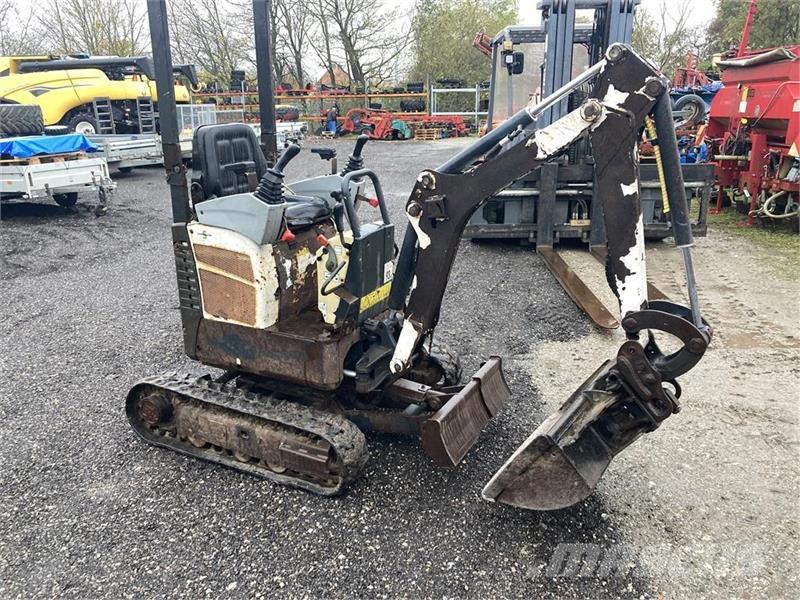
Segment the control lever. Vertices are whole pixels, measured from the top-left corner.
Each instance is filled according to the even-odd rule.
[[[295,144],[289,144],[281,155],[276,165],[272,168],[281,174],[289,162],[299,153],[301,149],[299,145]]]
[[[275,165],[266,170],[253,194],[262,201],[268,204],[282,204],[284,201],[283,188],[283,180],[284,176],[283,171],[287,165],[300,151],[300,147],[296,144],[290,144],[284,151]]]
[[[330,161],[331,165],[331,174],[335,175],[338,169],[337,160],[337,152],[335,148],[315,146],[310,149],[310,153],[317,154],[323,160]]]
[[[348,156],[348,161],[345,167],[339,175],[344,176],[351,172],[363,169],[363,157],[361,156],[363,149],[369,138],[366,134],[360,134],[357,139],[352,154]]]

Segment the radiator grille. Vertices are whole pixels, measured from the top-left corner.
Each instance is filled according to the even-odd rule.
[[[174,242],[174,250],[180,306],[185,309],[200,310],[200,294],[198,286],[197,277],[196,266],[189,243],[185,241]]]
[[[247,255],[228,250],[210,246],[195,244],[194,249],[197,261],[225,272],[247,281],[253,281],[254,279],[252,267],[250,259]]]
[[[203,307],[205,312],[216,317],[231,320],[250,325],[255,327],[256,313],[256,293],[255,288],[247,284],[204,269],[200,267],[199,271],[203,294]]]

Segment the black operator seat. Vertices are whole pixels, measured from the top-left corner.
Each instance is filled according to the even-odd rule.
[[[195,203],[215,197],[220,197],[253,191],[267,169],[267,164],[253,129],[246,124],[215,124],[200,126],[194,130],[192,144],[192,161],[193,165],[192,186],[192,198]]]
[[[192,147],[193,172],[192,179],[192,199],[195,204],[210,199],[255,191],[259,181],[267,171],[267,164],[253,129],[245,124],[200,125],[194,132]],[[288,204],[285,214],[287,224],[291,230],[299,230],[330,220],[333,212],[324,198],[287,194],[283,196]]]

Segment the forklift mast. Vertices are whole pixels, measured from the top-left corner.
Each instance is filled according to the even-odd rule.
[[[536,7],[543,13],[541,27],[521,26],[509,26],[498,33],[491,42],[492,60],[487,127],[488,132],[502,113],[508,118],[529,102],[529,94],[537,94],[542,98],[549,96],[577,76],[582,68],[588,68],[602,60],[605,50],[613,43],[631,44],[633,17],[640,0],[540,0]],[[509,66],[508,56],[521,46],[528,62],[533,60],[538,64],[528,64],[524,69],[529,73],[537,71],[535,79],[539,89],[514,88],[514,79],[524,79],[508,67],[503,87],[500,82],[504,68]],[[536,126],[543,127],[557,120],[569,112],[569,98],[565,98],[537,117]],[[578,22],[583,15],[575,15],[578,10],[593,11],[593,23],[582,24]],[[498,95],[505,93],[507,106],[497,106]]]

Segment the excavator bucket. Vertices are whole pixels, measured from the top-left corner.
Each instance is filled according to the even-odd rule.
[[[605,411],[619,400],[614,394],[593,389],[593,383],[605,375],[613,361],[607,361],[559,410],[549,416],[531,436],[522,444],[483,489],[482,495],[485,499],[532,510],[554,510],[570,506],[586,498],[591,494],[615,454],[606,443],[602,432],[607,423]]]

